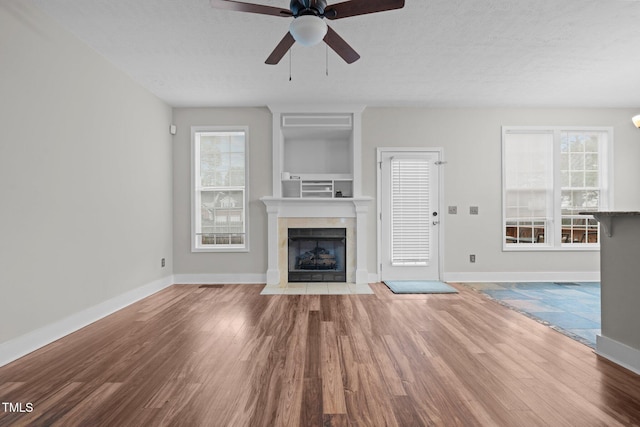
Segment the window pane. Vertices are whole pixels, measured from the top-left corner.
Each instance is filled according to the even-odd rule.
[[[566,135],[569,142],[569,151],[573,153],[580,153],[584,152],[585,148],[584,143],[584,139],[578,134],[571,133]]]
[[[598,153],[599,151],[600,144],[599,142],[601,137],[603,137],[606,135],[602,132],[600,133],[592,133],[589,135],[584,135],[585,139],[585,151],[591,153]]]
[[[585,169],[588,170],[597,170],[598,168],[598,154],[596,153],[589,153],[585,154]]]
[[[562,227],[562,244],[598,243],[598,224],[592,222],[591,217],[586,217],[579,213],[598,210],[600,205],[600,151],[606,140],[606,132],[586,132],[562,132],[561,139],[569,143],[561,144],[561,150],[568,150],[570,158],[570,180],[566,184],[563,180],[561,193]]]
[[[545,243],[545,236],[552,213],[553,183],[553,133],[510,133],[505,135],[504,150],[505,214],[505,242],[509,244],[514,243]]]
[[[570,173],[570,186],[573,187],[584,187],[584,173],[581,171],[574,171]]]
[[[599,175],[597,171],[593,172],[585,172],[585,186],[588,187],[598,187],[599,185]]]
[[[572,171],[580,171],[584,169],[584,154],[580,153],[576,154],[577,153],[571,153],[570,156],[570,167]]]
[[[230,186],[243,186],[245,183],[245,161],[243,153],[232,153],[229,157],[229,162],[230,164],[228,172],[228,181]]]

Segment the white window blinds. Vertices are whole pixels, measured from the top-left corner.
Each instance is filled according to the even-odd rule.
[[[410,158],[391,158],[391,205],[392,265],[427,265],[429,261],[430,218],[429,171],[430,165],[428,159]]]
[[[552,217],[551,207],[554,193],[553,176],[553,133],[544,133],[506,133],[504,144],[504,177],[506,217],[507,221],[547,221]]]

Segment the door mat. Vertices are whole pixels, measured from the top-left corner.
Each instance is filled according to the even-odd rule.
[[[397,294],[414,294],[437,293],[459,293],[456,289],[443,282],[437,281],[420,281],[396,280],[394,281],[384,281],[385,285],[390,288],[391,291]]]

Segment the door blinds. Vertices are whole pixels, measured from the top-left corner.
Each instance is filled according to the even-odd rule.
[[[430,253],[430,230],[429,217],[430,213],[429,174],[430,165],[428,159],[410,158],[391,158],[391,240],[392,244],[391,261],[393,265],[428,265]]]

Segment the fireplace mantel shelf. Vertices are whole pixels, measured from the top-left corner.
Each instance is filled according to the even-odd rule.
[[[365,213],[373,199],[369,197],[343,198],[291,198],[269,197],[262,197],[260,200],[266,205],[268,213],[277,213],[279,217],[352,217],[359,213]]]
[[[310,197],[301,198],[285,197],[274,197],[266,196],[259,199],[266,204],[269,203],[288,203],[297,204],[309,202],[314,203],[344,203],[369,202],[374,199],[371,197],[344,197],[340,198]]]

